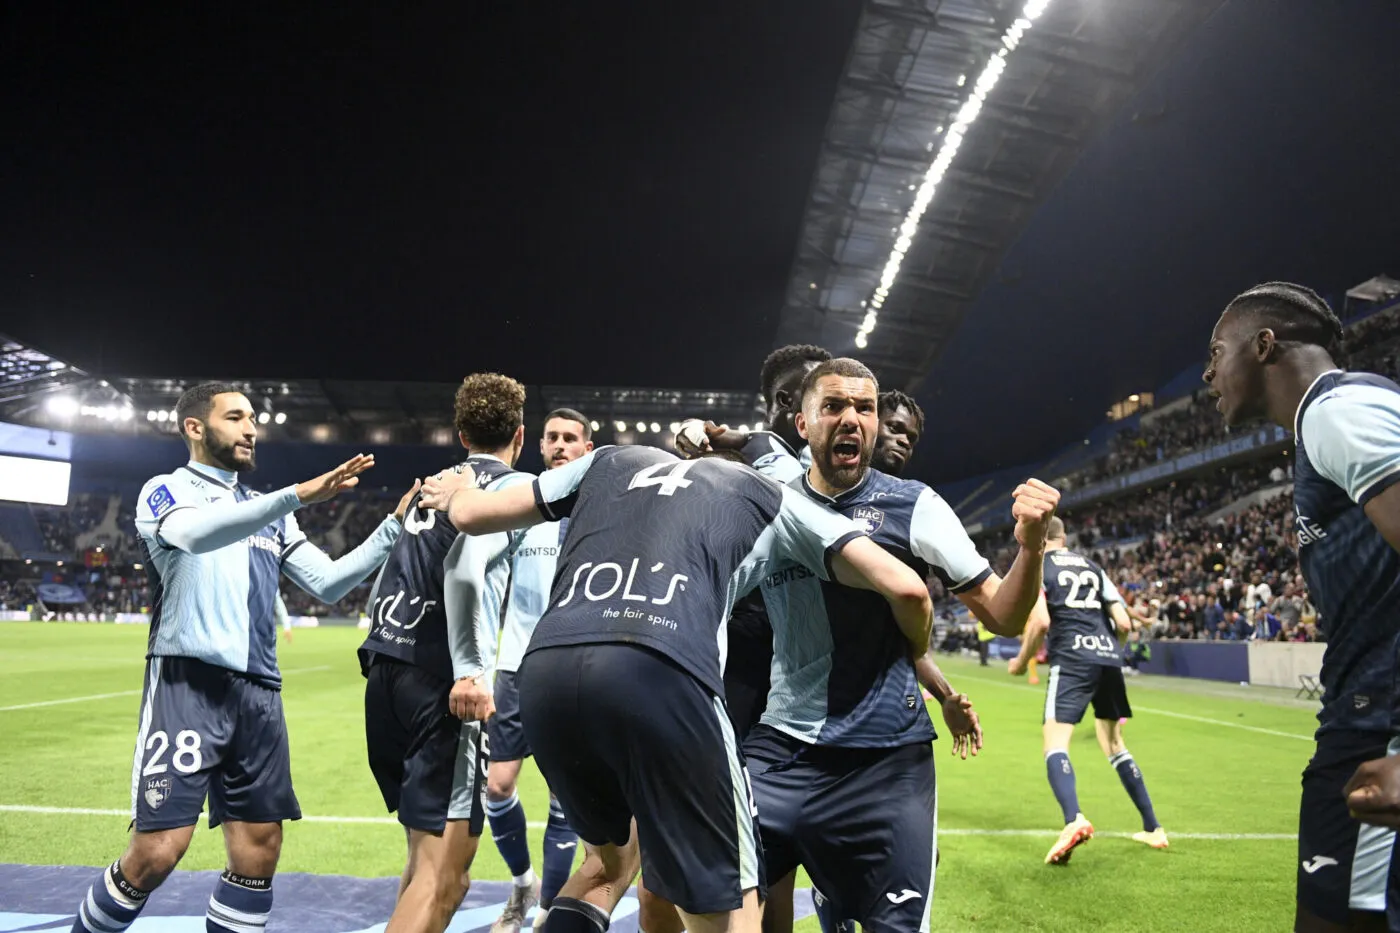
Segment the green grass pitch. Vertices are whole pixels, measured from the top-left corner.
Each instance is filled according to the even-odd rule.
[[[1085,723],[1071,743],[1082,809],[1101,833],[1062,868],[1041,863],[1061,820],[1044,774],[1039,725],[1044,691],[1006,675],[1003,668],[953,658],[942,663],[955,686],[971,695],[982,716],[988,746],[975,761],[953,760],[944,741],[937,742],[942,859],[933,914],[934,931],[1025,931],[1087,928],[1119,931],[1273,931],[1291,926],[1300,772],[1311,752],[1315,705],[1293,700],[1291,692],[1142,677],[1128,685],[1137,714],[1124,732],[1173,843],[1168,851],[1152,851],[1124,837],[1141,827],[1135,811]],[[128,809],[130,772],[146,636],[145,626],[7,623],[0,625],[0,862],[101,866],[123,849],[128,818],[111,812]],[[349,628],[300,629],[281,650],[294,777],[306,820],[288,827],[280,870],[370,876],[396,875],[403,865],[404,835],[387,817],[365,762],[362,683],[354,653],[362,634]],[[548,801],[542,779],[527,763],[521,784],[537,859]],[[222,868],[221,836],[201,827],[182,868]],[[483,843],[473,871],[478,878],[506,879],[504,866],[489,840]],[[798,929],[817,930],[812,919]]]

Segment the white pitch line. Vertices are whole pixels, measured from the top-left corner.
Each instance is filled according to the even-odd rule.
[[[1281,731],[1221,720],[1202,717],[1155,708],[1133,705],[1134,712],[1146,712],[1218,726],[1229,727],[1262,734],[1310,742],[1315,742],[1314,736]],[[1041,693],[1040,688],[1020,683],[1009,683],[973,675],[960,674],[959,679],[972,681],[1005,688]]]
[[[0,812],[52,815],[101,816],[118,816],[130,819],[130,809],[112,809],[55,807],[24,805],[0,805]],[[1174,832],[1169,834],[1169,839],[1276,841],[1296,840],[1296,834],[1244,833],[1196,833]],[[1006,829],[940,828],[940,835],[957,836],[1011,836],[1056,837],[1060,831],[1052,829]],[[393,817],[335,816],[317,816],[307,815],[301,821],[310,823],[341,824],[400,825]],[[1095,836],[1113,838],[1131,838],[1132,833],[1122,832],[1098,831]],[[543,822],[529,822],[530,829],[544,829],[547,824]]]
[[[139,689],[43,701],[0,707],[0,712],[14,711],[85,702],[129,696],[137,696],[143,692]],[[332,669],[330,665],[294,669],[283,671],[283,675],[298,673],[321,671]]]

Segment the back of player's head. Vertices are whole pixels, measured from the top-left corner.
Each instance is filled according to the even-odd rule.
[[[1046,538],[1052,540],[1064,540],[1066,537],[1066,529],[1064,521],[1058,516],[1052,516],[1047,525]]]
[[[468,376],[457,390],[454,411],[454,427],[469,443],[472,451],[485,451],[498,450],[510,444],[523,422],[523,409],[526,395],[524,386],[512,378],[496,373],[475,373]]]
[[[591,440],[592,432],[591,422],[577,410],[570,408],[556,408],[548,413],[545,418],[545,424],[554,419],[561,419],[580,424],[581,434],[584,440]]]
[[[694,459],[710,458],[719,459],[742,464],[748,464],[741,451],[720,448],[722,449],[706,449],[697,454]]]
[[[182,435],[185,433],[184,426],[187,418],[193,418],[202,422],[208,419],[213,407],[213,399],[218,395],[230,393],[242,394],[243,390],[240,386],[224,382],[206,382],[194,386],[184,391],[176,403],[176,423]]]
[[[804,378],[801,389],[801,397],[805,400],[821,378],[828,376],[868,380],[872,382],[878,395],[879,390],[878,381],[873,372],[864,364],[852,358],[835,358],[818,364]]]
[[[765,360],[761,370],[761,389],[765,402],[771,406],[774,400],[774,388],[782,379],[796,368],[802,367],[810,362],[821,363],[832,359],[829,351],[814,345],[788,345],[773,351]]]
[[[1277,341],[1318,346],[1335,357],[1340,354],[1343,335],[1343,324],[1324,299],[1308,287],[1285,282],[1267,282],[1253,287],[1237,296],[1227,305],[1225,313],[1241,316],[1252,325],[1273,330]]]
[[[923,410],[913,398],[900,390],[892,389],[880,393],[878,399],[879,415],[883,417],[902,407],[909,411],[914,418],[916,430],[922,433],[925,421],[925,416]]]

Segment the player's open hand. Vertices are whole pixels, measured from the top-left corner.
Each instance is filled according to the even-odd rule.
[[[1049,520],[1054,516],[1061,494],[1050,486],[1034,478],[1029,478],[1026,482],[1018,486],[1013,494],[1012,517],[1016,521],[1015,532],[1016,539],[1022,546],[1037,550],[1044,546]]]
[[[414,496],[421,488],[421,481],[415,479],[413,486],[401,498],[394,513],[394,517],[402,524],[404,520],[408,507]]]
[[[1352,817],[1364,823],[1400,830],[1400,756],[1391,756],[1362,763],[1344,788],[1347,805]]]
[[[297,485],[296,493],[301,503],[306,504],[328,500],[338,494],[358,485],[360,475],[374,466],[374,455],[359,454],[334,469],[314,479]]]
[[[449,695],[449,711],[456,717],[465,721],[485,721],[496,711],[492,694],[482,683],[482,676],[462,678],[456,681]]]
[[[969,754],[975,757],[983,746],[983,736],[979,718],[967,696],[962,694],[953,694],[942,703],[943,717],[953,738],[952,754],[966,760]]]
[[[422,482],[420,504],[424,508],[446,511],[451,497],[457,492],[466,488],[474,488],[477,484],[477,478],[470,466],[465,464],[458,470],[446,470],[429,477]]]

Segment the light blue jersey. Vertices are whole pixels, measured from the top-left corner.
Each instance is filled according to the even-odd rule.
[[[235,473],[191,461],[180,469],[151,478],[142,489],[137,504],[136,527],[146,558],[153,600],[148,650],[149,657],[190,657],[273,684],[281,683],[276,658],[277,618],[274,610],[280,573],[284,573],[313,597],[335,603],[382,563],[402,529],[397,520],[389,515],[362,545],[335,562],[306,538],[292,514],[301,505],[293,485],[264,496],[239,483]]]
[[[536,525],[527,530],[512,559],[509,597],[507,603],[497,662],[497,670],[512,672],[517,670],[536,625],[547,608],[560,552],[569,520],[565,519],[558,522]]]

